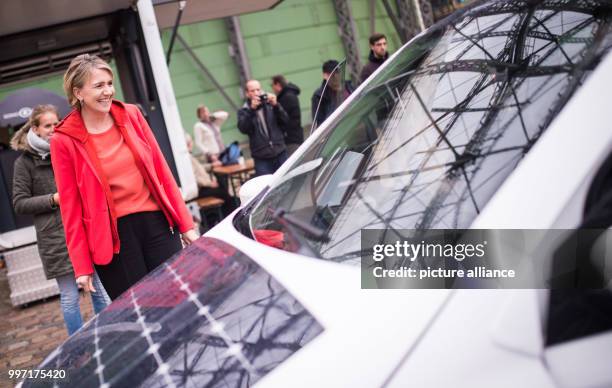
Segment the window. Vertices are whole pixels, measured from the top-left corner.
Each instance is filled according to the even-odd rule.
[[[608,50],[612,42],[610,27],[610,2],[569,7],[557,2],[542,2],[530,6],[523,2],[492,2],[474,8],[440,25],[401,50],[374,79],[368,83],[336,119],[319,133],[318,139],[254,208],[250,216],[251,230],[279,230],[293,239],[286,249],[333,261],[357,263],[360,256],[360,229],[390,229],[467,228],[561,110]],[[300,222],[281,222],[277,209],[283,209],[286,219]],[[318,234],[304,232],[304,225],[319,230]]]

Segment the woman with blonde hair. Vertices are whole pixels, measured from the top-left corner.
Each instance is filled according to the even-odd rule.
[[[28,121],[21,129],[16,132],[11,141],[12,148],[23,153],[16,161],[14,167],[13,194],[13,203],[16,214],[32,214],[37,237],[37,244],[45,275],[49,279],[56,279],[60,292],[60,304],[68,333],[72,334],[82,326],[82,319],[79,303],[79,294],[66,246],[59,206],[59,200],[50,159],[50,147],[49,142],[53,135],[55,127],[59,121],[57,109],[51,105],[39,105],[34,108]],[[92,280],[96,291],[91,294],[94,310],[97,314],[108,305],[110,301],[95,272]]]
[[[56,127],[56,133],[51,144],[51,154],[59,191],[61,213],[65,228],[68,248],[77,280],[87,290],[93,289],[92,276],[95,267],[110,297],[114,299],[156,267],[182,248],[181,240],[188,244],[198,239],[191,216],[186,207],[180,192],[150,127],[137,107],[114,100],[113,72],[108,63],[94,55],[83,54],[73,59],[64,76],[64,90],[74,110]]]
[[[218,111],[211,113],[205,105],[198,105],[196,112],[198,119],[193,128],[194,138],[194,143],[196,154],[202,155],[205,162],[209,162],[215,165],[220,165],[219,156],[225,148],[221,135],[221,127],[230,115],[224,111]]]

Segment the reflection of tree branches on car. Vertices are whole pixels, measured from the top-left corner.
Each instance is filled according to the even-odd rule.
[[[566,12],[572,12],[588,14],[592,14],[600,10],[610,9],[610,4],[608,0],[571,1],[549,0],[539,2],[539,10],[543,11]],[[529,0],[517,0],[506,3],[497,3],[492,6],[483,8],[477,14],[481,17],[509,13],[518,13],[534,3]]]
[[[551,123],[555,116],[599,59],[603,35],[608,29],[610,4],[602,5],[597,14],[590,14],[595,8],[582,4],[578,7],[583,15],[562,12],[550,2],[520,2],[521,6],[508,15],[494,3],[477,8],[461,22],[426,33],[404,52],[405,59],[388,68],[362,90],[359,100],[338,123],[345,137],[365,131],[360,125],[372,126],[379,135],[364,173],[347,183],[354,187],[355,192],[329,220],[331,241],[321,246],[319,253],[327,259],[342,260],[357,252],[339,253],[350,250],[348,242],[355,238],[359,229],[378,226],[400,228],[465,227],[476,217],[494,192]],[[391,196],[381,209],[362,199],[377,189],[376,180],[397,180],[384,185],[391,188]],[[364,210],[357,225],[352,221],[351,213],[356,209]],[[422,120],[417,128],[403,112],[408,112]],[[330,133],[320,143],[332,148]],[[351,141],[338,136],[332,138],[337,143]],[[403,136],[394,136],[401,130]]]
[[[491,125],[495,120],[500,111],[499,107],[507,100],[507,85],[514,80],[509,77],[506,81],[496,84],[494,93],[490,100],[488,109],[484,114],[480,127],[472,134],[471,138],[460,157],[456,159],[456,163],[447,173],[448,184],[438,188],[437,192],[424,212],[422,218],[416,225],[416,229],[428,229],[433,221],[440,204],[444,203],[450,191],[450,187],[454,186],[453,181],[461,176],[465,180],[467,194],[468,193],[476,213],[480,212],[470,181],[465,169],[466,164],[474,162],[476,155],[481,154],[481,147]],[[515,56],[513,62],[505,63],[503,59],[518,52],[523,52],[519,48],[524,46],[524,33],[529,24],[530,15],[534,12],[531,7],[526,15],[518,19],[512,28],[518,33],[509,35],[507,45],[492,63],[511,67],[518,64],[522,59]],[[450,131],[460,114],[456,114],[446,131]],[[489,58],[493,59],[492,55],[482,46],[477,45]],[[471,173],[475,174],[478,169],[477,165]],[[413,88],[414,92],[418,97],[418,91]],[[485,72],[481,81],[487,76]],[[423,110],[428,108],[422,104]],[[515,103],[519,104],[518,99]]]
[[[546,50],[550,46],[554,44],[559,48],[559,42],[572,42],[576,39],[576,43],[591,43],[593,38],[578,39],[573,37],[573,36],[587,27],[591,26],[598,21],[595,17],[589,17],[572,28],[562,34],[558,36],[554,35],[550,36],[537,36],[541,39],[544,38],[551,41],[550,42],[538,49],[529,54],[525,59],[529,61],[537,56],[542,51]],[[548,54],[554,53],[555,48],[548,50]],[[558,15],[555,13],[551,15]],[[547,57],[549,56],[545,54]]]
[[[472,144],[468,145],[466,149],[468,156],[467,160],[473,161],[479,155],[483,155],[482,151],[474,152],[480,148],[481,140],[485,138],[483,132],[488,129],[499,111],[499,107],[503,101],[507,100],[508,90],[513,97],[517,106],[517,114],[521,120],[521,127],[528,141],[524,147],[530,147],[531,143],[522,117],[521,104],[516,95],[516,88],[521,85],[524,79],[520,79],[515,86],[510,78],[505,84],[497,88],[496,97],[491,100],[495,101],[489,105],[486,117],[482,120],[483,124],[479,130],[474,135]],[[513,42],[514,46],[508,46],[509,50],[504,50],[503,54],[521,52],[517,47],[522,47],[524,44],[521,38],[525,36],[530,13],[521,19],[521,25],[517,25],[518,29],[517,38]],[[466,183],[468,192],[476,210],[478,213],[478,206],[475,200],[473,191],[470,185],[470,181],[463,167],[461,173]],[[440,192],[429,208],[432,212],[439,207],[434,204],[442,201],[447,194]],[[417,226],[427,228],[434,214],[430,214],[429,217],[425,217],[422,222]],[[525,67],[522,57],[514,57],[514,64],[520,64]],[[553,49],[539,60],[536,66],[543,62],[555,50]],[[508,89],[502,87],[507,85]],[[520,72],[524,75],[525,71]],[[487,53],[490,58],[490,53]],[[557,67],[557,70],[561,68]],[[544,127],[547,126],[547,122]],[[578,31],[578,29],[573,30]]]
[[[460,160],[460,156],[452,143],[448,140],[447,135],[450,130],[454,125],[459,115],[455,114],[451,117],[451,122],[447,125],[446,130],[442,130],[438,125],[436,120],[432,117],[430,112],[417,89],[410,80],[408,82],[409,86],[423,110],[426,114],[430,122],[429,125],[434,128],[438,134],[439,138],[438,144],[443,141],[451,151],[455,157],[455,161],[451,163],[446,163],[446,165],[451,166],[455,165]],[[415,183],[419,173],[415,173],[399,195],[387,217],[387,218],[392,220],[397,210],[404,201],[405,195],[412,189],[412,185]],[[432,151],[426,152],[426,154],[422,159],[420,163],[420,167],[415,170],[419,171],[426,171],[427,167],[425,167],[433,155]],[[480,88],[485,82],[485,77],[482,77],[472,89],[472,93],[466,99],[466,104],[477,95],[473,92],[476,87]]]
[[[369,166],[368,171],[371,171],[384,161],[389,158],[397,152],[401,150],[408,144],[418,138],[428,130],[434,127],[454,113],[455,115],[465,109],[479,93],[495,83],[494,81],[484,82],[487,79],[483,78],[475,84],[470,92],[463,101],[459,102],[455,107],[449,108],[447,112],[441,115],[436,119],[427,124],[423,129],[416,131],[414,135],[413,135],[390,151],[376,162]],[[452,121],[448,127],[451,128],[455,121]],[[428,152],[427,150],[422,152]]]
[[[560,42],[560,39],[556,37],[555,36],[547,27],[547,26],[534,15],[532,17],[536,22],[537,24],[543,28],[550,37],[552,41],[560,51],[566,59],[566,60],[570,65],[574,65],[573,61],[571,59],[563,47]]]
[[[448,139],[445,132],[443,132],[437,124],[436,120],[434,120],[417,90],[409,79],[407,82],[409,88],[410,88],[429,119],[430,123],[437,132],[442,142],[444,142],[450,149],[457,159],[459,155],[452,144]],[[418,174],[413,174],[407,186],[402,191],[398,197],[400,198],[395,202],[389,215],[385,218],[381,220],[385,226],[389,229],[391,221],[395,212],[402,202],[402,199],[417,178]],[[424,157],[418,170],[422,171],[432,154],[430,153]],[[360,195],[358,198],[365,203],[367,208],[377,217],[380,215],[372,209],[368,204],[363,201],[363,199]],[[387,230],[385,230],[381,237],[382,241],[386,239]],[[396,234],[397,231],[393,230]]]
[[[85,331],[94,331],[94,335],[70,338],[48,361],[47,365],[54,365],[61,369],[67,369],[72,383],[82,386],[96,385],[169,385],[218,386],[238,382],[252,384],[300,348],[322,330],[314,318],[271,276],[246,257],[239,255],[229,259],[215,256],[215,243],[203,243],[206,250],[191,247],[152,273],[127,297],[121,297],[114,309],[107,310],[94,319],[93,326],[85,327]],[[141,325],[141,335],[116,331],[104,332],[104,323],[107,319],[114,324]],[[149,294],[161,283],[171,286],[164,299],[154,298]],[[219,282],[227,282],[224,291]],[[163,308],[150,303],[162,303]]]
[[[279,302],[270,297],[267,304],[260,306],[264,311],[244,332],[240,333],[240,338],[250,338],[255,329],[259,329],[259,336],[254,340],[240,341],[241,347],[248,359],[255,361],[263,352],[286,351],[290,354],[300,349],[306,333],[299,333],[293,341],[279,341],[278,338],[292,330],[304,317],[304,312],[288,314],[285,323],[270,332],[264,332],[266,318]],[[210,336],[192,342],[205,349],[211,346],[224,352],[214,351],[217,356],[217,366],[213,368],[205,361],[198,370],[198,366],[205,352],[200,352],[190,360],[192,364],[182,370],[175,370],[173,374],[183,372],[182,379],[186,380],[199,375],[211,375],[210,380],[206,381],[205,386],[215,386],[223,381],[241,380],[255,377],[243,369],[235,358],[225,356],[228,347],[220,337]],[[265,374],[277,364],[273,360],[271,364],[258,366],[258,371],[260,376]],[[193,382],[203,382],[198,379]],[[185,352],[184,356],[185,360],[187,356]]]
[[[354,132],[358,135],[351,138],[351,143],[343,144],[342,148],[337,148],[325,164],[319,170],[316,177],[311,180],[311,195],[315,210],[310,220],[310,224],[324,232],[324,238],[317,238],[314,233],[309,233],[312,240],[326,243],[329,239],[328,232],[333,226],[337,217],[337,210],[343,208],[355,189],[354,183],[354,176],[363,176],[363,170],[369,165],[375,146],[379,141],[378,133],[375,122],[369,116],[363,116],[357,123]],[[329,190],[334,190],[336,194],[340,193],[344,190],[339,203],[330,203],[325,201],[330,199],[326,195]],[[336,179],[344,173],[351,173],[350,177],[345,178],[340,185],[331,179]]]
[[[439,170],[452,167],[455,162],[451,162],[425,168],[387,174],[383,174],[359,179],[354,184],[374,181],[377,180],[397,178],[404,175],[417,174],[428,171]],[[390,223],[385,224],[389,218],[389,214],[394,210],[392,209],[382,214],[375,212],[376,218],[364,225],[360,225],[358,229],[365,229],[380,223],[381,220],[384,225],[391,225]],[[428,188],[429,184],[437,183],[438,180],[420,185],[421,187],[414,191],[415,185],[409,195],[404,198],[404,201],[409,201],[418,195],[422,191]],[[480,158],[500,153],[522,149],[522,146],[517,146],[491,151],[485,154],[475,155],[474,158]],[[326,249],[321,251],[322,256],[353,236],[348,234],[341,239],[334,240],[332,244],[326,246]],[[351,256],[359,256],[363,251],[353,251],[339,256],[328,258],[333,261],[342,261]],[[422,213],[422,209],[418,211],[402,215],[395,215],[391,221],[396,221],[405,218],[413,217]],[[463,200],[450,203],[446,203],[440,206],[440,209],[451,207],[449,213],[455,210],[457,205],[461,205]],[[505,164],[500,169],[496,170],[492,176],[501,170],[507,168]]]
[[[191,377],[197,379],[192,382],[197,384],[204,383],[199,376],[210,375],[210,379],[205,382],[205,386],[215,386],[223,381],[229,381],[249,379],[260,376],[266,373],[276,365],[277,361],[272,360],[269,364],[257,365],[257,360],[264,352],[268,354],[276,350],[286,351],[290,354],[300,349],[303,342],[312,325],[304,325],[303,319],[310,319],[309,314],[301,307],[297,309],[294,304],[290,309],[287,303],[290,296],[286,291],[279,290],[274,284],[271,277],[267,276],[266,282],[269,295],[247,304],[242,304],[217,317],[217,320],[232,322],[233,315],[244,316],[249,320],[239,319],[233,327],[228,327],[225,331],[233,331],[237,324],[239,328],[235,342],[240,345],[240,350],[256,369],[256,376],[242,367],[238,360],[230,355],[227,340],[217,335],[194,335],[191,342],[204,349],[190,359],[190,366],[183,361],[183,368],[173,370],[173,375],[179,375],[183,381],[187,380]],[[213,367],[208,360],[201,359],[211,352],[215,355],[216,361]],[[284,335],[292,333],[292,341],[283,340]],[[275,314],[271,324],[266,323],[271,314]],[[297,326],[306,329],[294,333]],[[183,353],[183,359],[188,360],[188,353]],[[252,309],[252,314],[244,313]],[[242,324],[246,324],[246,328],[241,328]],[[224,350],[221,353],[214,349]],[[283,315],[280,320],[278,314]],[[209,347],[215,348],[207,351]]]
[[[530,66],[527,62],[534,58],[533,54],[523,57],[525,37],[538,37],[532,30],[554,16],[558,12],[553,12],[536,21],[535,25],[530,27],[530,21],[533,16],[532,10],[528,10],[514,24],[513,32],[505,32],[498,35],[508,37],[507,43],[497,59],[481,45],[475,42],[489,33],[496,35],[495,28],[490,28],[483,32],[468,37],[460,31],[462,36],[473,42],[461,55],[475,46],[482,50],[490,60],[465,60],[459,63],[431,65],[411,72],[405,77],[414,79],[417,75],[434,74],[440,70],[449,71],[481,71],[482,75],[478,85],[467,96],[452,109],[436,108],[432,110],[454,115],[444,132],[435,127],[448,117],[445,113],[435,119],[428,114],[431,124],[386,154],[383,160],[388,158],[429,129],[436,129],[443,143],[450,143],[446,135],[464,111],[481,111],[486,113],[479,130],[475,132],[470,142],[464,145],[464,150],[457,159],[458,147],[452,144],[444,149],[453,151],[456,157],[456,162],[360,178],[355,184],[407,175],[415,176],[419,173],[439,168],[450,168],[447,174],[447,179],[461,178],[465,183],[465,191],[476,212],[480,211],[475,195],[475,190],[481,187],[498,173],[502,172],[507,167],[498,168],[476,187],[472,187],[470,176],[475,176],[479,168],[476,164],[468,175],[465,166],[487,156],[507,152],[521,151],[511,159],[516,163],[526,153],[540,134],[530,137],[522,108],[529,100],[524,102],[520,101],[517,91],[528,77],[551,75],[561,72],[569,72],[576,73],[577,68],[567,53],[563,53],[569,63],[557,66],[542,66],[545,60],[562,48],[560,43],[571,39],[573,35],[587,27],[589,18],[560,35],[557,40],[544,45],[548,50]],[[496,139],[517,120],[526,142],[515,146],[495,149]],[[448,192],[439,192],[426,210],[419,226],[426,227],[433,221],[434,214],[444,206]],[[468,106],[479,93],[492,85],[497,88],[486,108],[472,108]],[[509,119],[498,127],[500,131],[494,136],[486,135],[501,109],[516,108]],[[553,77],[548,77],[534,92],[533,98],[544,96],[547,90],[560,85],[561,81]],[[399,197],[393,210],[384,214],[388,219],[395,219],[395,210],[407,199]],[[393,95],[404,83],[395,77],[385,86],[391,94],[390,82],[394,82]],[[429,113],[413,83],[408,81],[421,106]],[[564,94],[555,105],[559,110],[570,95]],[[583,61],[583,71],[593,68],[593,61]],[[377,167],[383,161],[379,159],[376,163],[369,166],[368,172]],[[545,119],[540,128],[546,128],[551,120]],[[579,73],[571,79],[580,80],[583,73]],[[409,190],[415,181],[411,180],[405,191]],[[495,27],[500,26],[510,18],[505,18],[503,22],[497,23]],[[326,252],[339,244],[334,244],[327,247]],[[423,154],[429,154],[431,150],[418,151]],[[512,104],[506,103],[509,97],[514,100]],[[547,29],[547,39],[551,38],[550,30]],[[489,144],[486,150],[482,148],[488,140]],[[376,220],[371,225],[378,221],[380,214],[375,214]],[[571,91],[575,88],[570,86],[564,90]],[[511,62],[503,61],[507,57],[511,57]],[[459,174],[453,173],[454,169],[459,169]],[[493,77],[486,83],[492,73]],[[541,48],[537,52],[541,52],[545,49]],[[346,236],[341,240],[345,240],[350,236]],[[455,186],[451,184],[444,187]],[[427,211],[431,212],[427,217]]]

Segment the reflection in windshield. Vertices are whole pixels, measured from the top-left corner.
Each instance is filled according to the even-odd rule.
[[[333,113],[350,95],[354,89],[350,80],[346,80],[346,61],[342,61],[336,65],[329,77],[326,81],[324,80],[321,86],[324,89],[315,91],[313,98],[313,121],[309,135]],[[318,100],[316,106],[314,102]]]
[[[310,313],[273,277],[246,255],[220,240],[203,237],[176,254],[127,291],[48,356],[40,368],[66,370],[66,379],[46,382],[30,378],[24,381],[23,387],[242,387],[252,386],[320,334],[324,329]]]
[[[612,43],[610,28],[612,1],[571,2],[545,1],[531,4],[522,2],[491,2],[476,8],[439,26],[403,49],[362,91],[295,164],[294,168],[315,159],[322,159],[319,167],[285,180],[270,191],[253,211],[250,219],[252,229],[283,229],[266,211],[268,207],[284,209],[289,214],[327,232],[327,239],[316,241],[306,239],[308,250],[318,257],[336,261],[359,259],[360,229],[400,229],[467,228],[507,177],[548,127],[575,91],[597,65]]]

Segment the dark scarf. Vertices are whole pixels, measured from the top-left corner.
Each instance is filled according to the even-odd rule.
[[[376,57],[376,56],[372,50],[370,50],[369,58],[368,58],[370,62],[381,64],[388,59],[390,53],[386,52],[383,58],[380,58]]]

